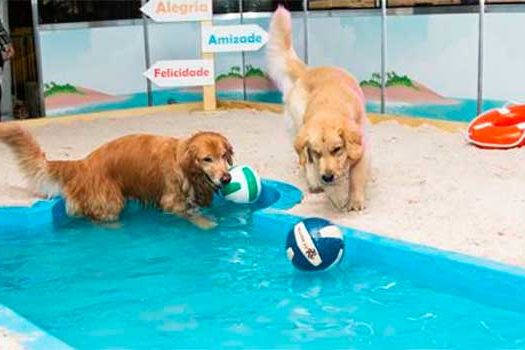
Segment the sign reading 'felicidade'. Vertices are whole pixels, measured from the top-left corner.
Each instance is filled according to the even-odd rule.
[[[157,22],[195,21],[212,20],[212,0],[151,0],[141,7],[141,11],[152,19]]]
[[[214,83],[214,66],[213,61],[204,59],[205,60],[178,60],[158,61],[143,74],[155,84],[161,87],[179,87],[213,85]]]
[[[214,26],[202,28],[201,38],[202,42],[202,52],[221,52],[244,51],[255,51],[261,48],[268,41],[268,35],[260,26],[253,24],[249,25]]]

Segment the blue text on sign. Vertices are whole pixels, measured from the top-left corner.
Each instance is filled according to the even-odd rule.
[[[253,34],[239,36],[235,35],[223,36],[210,35],[208,43],[210,45],[214,44],[215,45],[229,45],[234,44],[257,43],[262,43],[262,36],[251,33]]]

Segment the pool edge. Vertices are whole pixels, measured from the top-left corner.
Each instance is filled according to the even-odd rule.
[[[21,346],[25,349],[38,350],[47,350],[51,349],[56,350],[74,349],[57,338],[51,335],[47,332],[39,328],[25,318],[19,315],[9,308],[0,304],[0,326],[6,329],[13,337],[15,341],[15,348],[19,348],[16,346]]]

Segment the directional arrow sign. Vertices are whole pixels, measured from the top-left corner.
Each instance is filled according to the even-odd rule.
[[[249,25],[214,26],[202,28],[201,38],[202,42],[202,52],[220,52],[243,51],[255,51],[261,48],[268,40],[268,35],[260,26],[253,24]]]
[[[158,61],[149,69],[143,74],[155,84],[161,87],[201,86],[214,84],[214,66],[213,61],[204,59],[205,60],[180,60]]]
[[[141,11],[152,19],[157,22],[193,21],[212,20],[212,0],[151,0],[141,7]]]

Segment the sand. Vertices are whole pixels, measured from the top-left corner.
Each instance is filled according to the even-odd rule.
[[[22,350],[26,347],[23,346],[23,336],[15,333],[0,326],[0,350]]]
[[[368,207],[363,213],[337,213],[322,194],[307,194],[303,202],[291,210],[294,214],[324,216],[344,225],[386,236],[491,259],[515,265],[525,266],[525,186],[525,151],[521,149],[502,151],[481,150],[465,144],[461,133],[445,132],[432,126],[410,127],[392,121],[371,125],[373,182],[369,186]],[[115,137],[130,133],[143,132],[182,136],[194,131],[209,129],[220,131],[230,138],[235,148],[237,162],[253,165],[263,177],[284,180],[305,189],[282,117],[276,114],[242,110],[208,116],[197,113],[160,113],[148,116],[80,122],[54,123],[32,129],[51,159],[68,159],[82,157],[95,147]],[[27,205],[36,199],[26,188],[12,157],[5,147],[0,146],[0,205]]]

